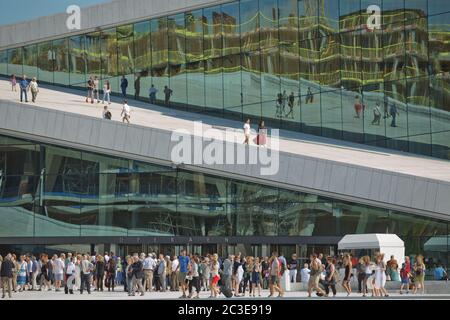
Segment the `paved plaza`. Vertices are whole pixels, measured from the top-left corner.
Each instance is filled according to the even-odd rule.
[[[134,297],[130,297],[123,291],[123,287],[117,287],[115,292],[101,292],[93,291],[90,295],[85,292],[81,296],[78,291],[71,295],[66,295],[63,291],[59,292],[51,291],[42,292],[36,291],[29,291],[18,293],[13,293],[13,300],[180,300],[181,292],[147,292],[143,297],[138,294]],[[397,292],[391,291],[389,297],[369,297],[363,298],[360,294],[356,293],[347,298],[347,293],[339,292],[335,298],[330,297],[324,298],[313,297],[308,299],[306,292],[302,291],[298,292],[286,292],[284,299],[290,300],[303,299],[308,300],[315,299],[323,300],[336,299],[342,300],[353,299],[372,300],[377,299],[381,300],[392,299],[441,299],[450,300],[450,292],[447,294],[411,294],[405,294],[401,295]],[[262,297],[234,297],[230,299],[226,299],[223,295],[216,299],[209,298],[209,291],[202,291],[200,295],[200,299],[191,299],[196,301],[207,300],[261,301],[280,300],[280,298],[274,298],[268,299],[269,290],[262,290]],[[183,299],[186,301],[192,300],[190,299]]]

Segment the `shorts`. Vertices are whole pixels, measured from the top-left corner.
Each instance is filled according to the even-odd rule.
[[[409,284],[409,278],[402,278],[401,280],[401,284]]]
[[[87,98],[88,96],[88,98],[92,98],[93,96],[93,90],[89,89],[88,92]]]
[[[320,278],[320,274],[316,274],[318,275],[311,275],[309,281],[308,285],[309,284],[311,286],[317,287],[319,284]]]
[[[185,272],[179,272],[179,281],[183,283],[184,281],[185,283],[186,279],[187,273]]]
[[[215,275],[212,279],[212,283],[213,285],[217,285],[220,279],[220,276],[219,275]]]
[[[270,278],[270,283],[274,285],[278,285],[280,281],[278,276],[275,276],[271,275]]]
[[[55,281],[62,281],[63,279],[63,274],[58,274],[60,273],[56,274],[55,275]]]

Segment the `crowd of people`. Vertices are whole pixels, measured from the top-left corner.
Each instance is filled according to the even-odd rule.
[[[375,297],[389,296],[385,286],[387,280],[399,282],[400,294],[409,293],[425,292],[425,265],[422,255],[417,255],[412,265],[409,257],[405,257],[405,261],[400,267],[393,255],[386,263],[383,254],[377,253],[373,260],[368,256],[363,256],[359,260],[348,253],[337,257],[312,254],[302,269],[295,253],[288,259],[274,251],[270,257],[245,256],[240,253],[222,259],[216,254],[201,256],[197,254],[188,254],[184,249],[179,256],[169,256],[153,253],[127,256],[123,259],[112,252],[107,252],[103,255],[97,254],[63,254],[50,256],[44,253],[38,257],[31,254],[17,255],[9,253],[3,259],[0,255],[0,272],[4,299],[7,295],[11,298],[13,292],[22,292],[26,290],[65,292],[65,294],[74,294],[77,290],[82,295],[86,290],[89,295],[94,290],[102,292],[107,289],[114,292],[117,286],[123,287],[130,297],[139,294],[143,296],[147,292],[161,292],[172,291],[181,292],[180,298],[200,298],[200,291],[209,291],[211,299],[223,294],[228,297],[261,297],[263,289],[269,290],[269,297],[284,297],[284,280],[295,284],[299,279],[304,289],[310,298],[314,292],[318,297],[336,295],[336,286],[340,283],[348,296],[352,294],[352,276],[358,283],[358,293],[365,297],[368,293]],[[441,280],[448,279],[445,269],[440,266],[439,274]]]

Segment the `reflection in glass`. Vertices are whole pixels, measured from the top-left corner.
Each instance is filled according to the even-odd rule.
[[[134,24],[134,47],[135,65],[136,81],[139,77],[140,97],[149,98],[149,89],[151,85],[151,40],[150,25],[150,21],[145,21],[138,23]]]
[[[68,85],[69,83],[69,57],[68,42],[68,38],[53,41],[53,50],[55,55],[54,64],[54,82],[59,84]]]
[[[239,2],[234,2],[232,3],[225,4],[221,7],[223,18],[223,41],[224,45],[223,50],[223,86],[224,108],[230,115],[240,120],[242,111],[241,104],[241,65],[240,30],[240,17]]]
[[[205,105],[205,88],[204,67],[203,44],[204,44],[203,37],[203,10],[198,10],[186,13],[185,17],[186,21],[186,67],[187,101],[188,105],[203,108]]]
[[[87,60],[87,72],[86,77],[87,79],[92,76],[96,76],[101,77],[101,41],[99,32],[95,32],[86,35],[85,40],[85,45]]]
[[[186,40],[185,29],[185,14],[179,14],[168,18],[169,52],[170,88],[173,92],[171,99],[172,102],[184,108],[187,102],[186,66],[185,45]]]
[[[105,60],[103,64],[107,69],[104,78],[111,78],[110,81],[114,91],[121,92],[121,79],[124,74],[128,82],[127,94],[135,97],[136,98],[140,96],[141,87],[140,82],[141,79],[140,74],[134,74],[135,67],[134,52],[134,32],[133,25],[125,25],[117,28],[117,40],[108,36],[105,40],[106,50],[107,54],[111,55],[111,58],[107,58],[105,55],[101,55]],[[113,37],[115,31],[111,30],[110,36]],[[116,56],[118,63],[115,62]]]
[[[164,17],[151,20],[151,36],[152,52],[151,50],[152,58],[152,83],[159,92],[156,99],[164,101],[164,95],[163,91],[165,86],[169,86],[168,77],[168,41],[167,18]]]
[[[24,47],[23,50],[23,73],[27,75],[30,78],[37,77],[37,45],[29,45],[31,46]]]
[[[260,39],[260,16],[258,8],[258,1],[250,0],[241,0],[240,3],[241,35],[241,47],[242,51],[247,52],[253,51],[259,49]]]
[[[8,73],[8,50],[2,50],[4,51],[0,51],[0,75],[7,75]]]
[[[23,75],[23,57],[22,48],[16,48],[14,49],[9,49],[8,52],[8,71],[9,75],[15,74],[17,76],[15,77]]]
[[[223,54],[222,45],[223,41],[222,32],[222,20],[221,7],[217,6],[203,9],[203,24],[204,52],[205,62],[204,66],[205,84],[205,104],[208,109],[208,112],[215,114],[222,115],[223,111],[223,60],[222,56]]]
[[[46,42],[44,43],[38,44],[38,77],[40,81],[44,81],[49,83],[53,83],[54,76],[53,72],[54,68],[54,64],[56,59],[56,53],[52,46],[52,42]]]
[[[74,86],[85,87],[86,77],[86,61],[85,40],[85,36],[78,36],[69,38],[69,45],[70,61],[69,59],[70,67],[70,85]]]

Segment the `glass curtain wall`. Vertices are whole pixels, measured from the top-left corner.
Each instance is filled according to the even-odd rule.
[[[436,157],[450,159],[450,69],[448,61],[450,31],[448,23],[450,11],[438,0],[399,1],[393,0],[240,0],[186,12],[77,36],[0,51],[0,73],[6,75],[28,73],[38,76],[40,81],[85,88],[87,78],[94,76],[110,80],[114,93],[121,93],[120,82],[123,75],[128,81],[127,95],[147,99],[149,87],[153,84],[157,90],[157,104],[241,120],[251,118],[254,124],[265,119],[266,125]],[[380,28],[372,30],[366,26],[371,14],[366,8],[376,4],[381,10]]]
[[[0,237],[33,237],[132,236],[297,236],[324,237],[368,233],[395,233],[405,241],[407,255],[422,253],[448,262],[448,245],[435,246],[449,235],[449,223],[431,218],[299,192],[147,163],[37,143],[0,136],[0,229]]]

